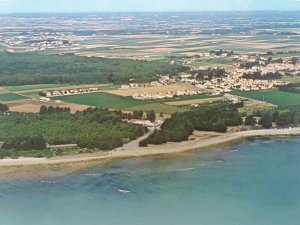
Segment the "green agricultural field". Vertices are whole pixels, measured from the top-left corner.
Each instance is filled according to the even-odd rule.
[[[123,110],[132,111],[137,110],[141,110],[145,111],[154,110],[156,113],[171,114],[178,112],[184,112],[189,110],[188,108],[184,107],[180,107],[172,106],[160,103],[149,103],[151,104],[147,104],[134,107],[126,108]]]
[[[11,93],[6,93],[4,94],[0,94],[0,101],[7,102],[12,101],[14,101],[26,99],[28,98],[24,96]]]
[[[84,105],[88,105],[92,106],[108,108],[115,109],[122,109],[132,107],[140,106],[148,103],[147,101],[137,100],[131,98],[123,97],[106,93],[93,93],[89,94],[83,94],[79,95],[63,96],[56,97],[53,99],[60,100],[66,102]]]
[[[264,100],[266,102],[276,105],[280,107],[293,106],[300,105],[300,94],[295,93],[285,92],[274,90],[272,91],[259,91],[239,92],[234,92],[233,94],[262,101]]]
[[[235,62],[234,62],[232,58],[218,58],[216,59],[209,59],[203,60],[196,62],[192,63],[193,66],[197,66],[214,67],[224,67],[233,66]]]
[[[114,84],[106,84],[108,85],[104,85],[98,86],[99,89],[106,90],[114,90],[120,88],[120,85]]]
[[[182,96],[170,99],[157,100],[159,101],[157,102],[162,102],[166,103],[168,102],[183,101],[190,100],[205,99],[209,99],[213,97],[209,94],[200,94],[198,95],[194,95]],[[221,97],[224,95],[218,95],[216,96],[212,96],[215,97]]]
[[[40,97],[39,94],[41,92],[37,91],[33,91],[31,92],[25,92],[21,94],[28,97]]]

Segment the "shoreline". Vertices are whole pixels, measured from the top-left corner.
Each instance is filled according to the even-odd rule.
[[[69,164],[73,165],[83,163],[87,166],[96,164],[94,162],[108,161],[116,159],[124,158],[141,157],[179,153],[206,148],[236,141],[247,138],[254,137],[290,136],[300,136],[300,127],[297,128],[281,129],[257,130],[253,130],[230,133],[226,133],[216,137],[212,137],[198,141],[186,141],[178,143],[171,143],[164,145],[147,147],[143,148],[138,146],[139,141],[145,138],[145,135],[134,141],[124,145],[123,147],[111,151],[99,153],[95,153],[79,155],[72,155],[59,157],[55,157],[50,159],[46,158],[31,158],[9,159],[0,159],[0,169],[6,169],[13,168],[17,171],[18,168],[26,167],[30,167],[31,170],[38,166],[60,166]]]

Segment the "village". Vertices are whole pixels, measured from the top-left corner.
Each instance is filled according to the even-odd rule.
[[[281,80],[271,80],[249,79],[243,78],[244,74],[249,72],[253,70],[237,69],[231,71],[227,71],[227,76],[219,78],[213,78],[210,80],[205,80],[201,81],[197,80],[191,75],[182,75],[180,81],[183,82],[190,83],[194,85],[202,91],[202,92],[211,93],[211,95],[219,95],[223,93],[227,93],[236,90],[245,91],[249,91],[268,90],[280,86],[286,85],[289,83]]]
[[[75,48],[80,45],[76,42],[77,38],[74,35],[66,33],[50,32],[30,32],[17,36],[9,36],[1,35],[0,40],[7,48],[7,52],[15,53],[15,48],[26,47],[26,52],[33,52],[49,50],[53,49],[70,48]]]
[[[278,79],[250,79],[244,78],[245,74],[259,73],[263,76],[270,74],[280,73],[282,75],[288,75],[294,76],[300,74],[300,64],[280,63],[275,63],[264,66],[255,66],[249,69],[241,68],[226,70],[226,76],[222,77],[214,77],[210,79],[206,76],[204,80],[197,79],[197,74],[185,73],[180,74],[177,79],[166,76],[161,76],[159,80],[155,82],[151,82],[150,86],[156,86],[158,87],[173,84],[177,82],[195,86],[198,90],[191,90],[179,91],[177,90],[165,92],[150,93],[146,92],[142,93],[136,93],[131,96],[135,99],[150,100],[156,99],[173,98],[177,96],[183,96],[198,95],[204,93],[208,93],[214,96],[238,90],[241,91],[250,91],[267,90],[282,86],[289,84],[289,82]],[[124,85],[120,88],[127,89],[131,89],[143,86],[146,84],[130,84],[128,85]],[[206,67],[195,67],[190,70],[195,70],[199,71],[209,69]]]

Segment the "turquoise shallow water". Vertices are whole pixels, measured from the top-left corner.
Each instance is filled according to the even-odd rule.
[[[296,225],[300,223],[300,139],[255,139],[224,147],[213,148],[206,152],[201,151],[183,154],[175,156],[139,158],[122,160],[103,166],[96,167],[74,174],[58,178],[47,178],[15,180],[5,179],[0,180],[0,225],[7,225]]]

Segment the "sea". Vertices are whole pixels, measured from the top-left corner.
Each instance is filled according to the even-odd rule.
[[[125,159],[114,161],[108,164],[96,166],[74,173],[56,177],[51,176],[12,178],[0,178],[0,225],[295,225],[300,224],[300,138],[255,138],[234,144],[174,155]]]

